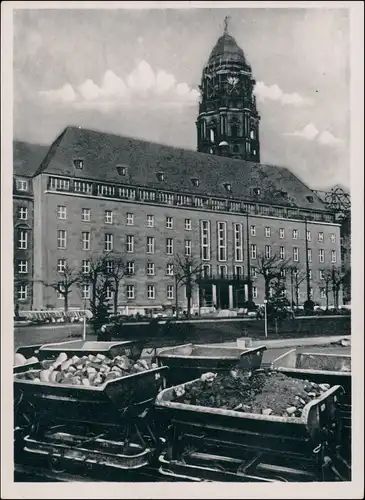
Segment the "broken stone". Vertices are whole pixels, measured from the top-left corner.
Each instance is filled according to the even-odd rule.
[[[316,397],[318,395],[314,392],[308,392],[308,396],[312,397]]]
[[[270,415],[272,413],[272,409],[268,408],[264,409],[262,411],[263,416],[264,415]]]
[[[293,406],[292,407],[288,407],[286,410],[286,412],[289,414],[287,415],[291,415],[293,414],[297,411],[297,407]]]
[[[319,384],[319,388],[323,391],[326,391],[330,389],[330,385],[325,383],[326,384]]]

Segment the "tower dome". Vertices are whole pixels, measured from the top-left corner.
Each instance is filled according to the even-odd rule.
[[[246,60],[243,50],[239,47],[236,41],[232,36],[225,32],[218,40],[215,45],[211,52],[207,65],[210,65],[212,63],[219,63],[220,60],[230,61],[240,63],[244,66],[250,67]]]

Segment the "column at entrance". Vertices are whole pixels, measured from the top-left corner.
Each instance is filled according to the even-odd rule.
[[[212,284],[212,305],[218,308],[217,301],[217,288],[215,284]]]
[[[229,309],[233,309],[234,306],[233,301],[233,285],[230,284],[229,287],[228,291],[229,293]]]

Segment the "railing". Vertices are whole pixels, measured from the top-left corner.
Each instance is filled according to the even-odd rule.
[[[86,196],[94,196],[113,199],[121,199],[125,200],[152,203],[160,205],[166,205],[191,208],[198,208],[210,210],[214,212],[227,212],[243,214],[271,216],[288,219],[311,220],[321,222],[335,222],[335,218],[333,214],[316,212],[311,213],[307,210],[303,211],[296,207],[279,206],[275,207],[253,201],[247,202],[231,199],[222,200],[217,198],[181,193],[164,192],[145,188],[137,188],[125,187],[131,191],[130,197],[120,193],[121,189],[117,185],[114,194],[99,194],[96,187],[97,183],[93,185],[92,193],[76,191],[71,180],[69,189],[52,187],[49,181],[47,189],[58,192],[71,192]],[[191,198],[191,201],[184,199],[185,196]],[[152,201],[151,193],[155,193]]]

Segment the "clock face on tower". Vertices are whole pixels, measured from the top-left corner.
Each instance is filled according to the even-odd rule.
[[[237,92],[238,90],[238,88],[239,78],[238,78],[234,76],[230,76],[227,80],[229,92],[231,93],[233,92]]]

